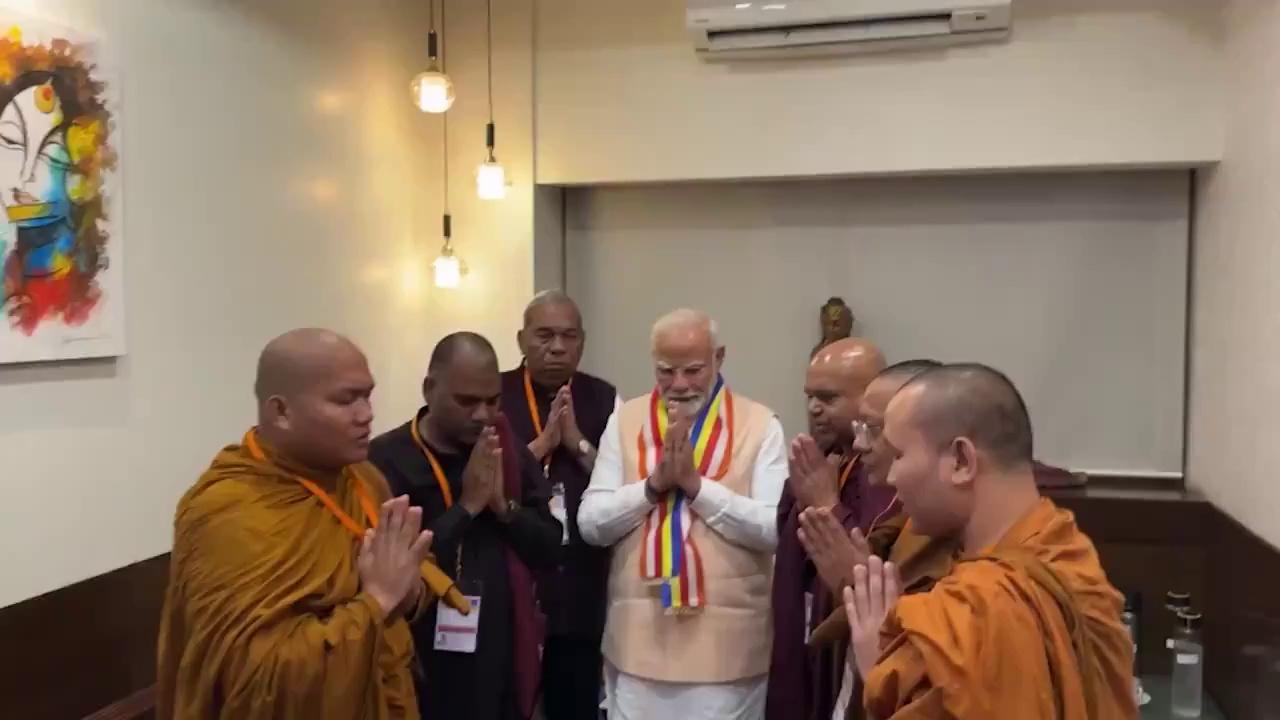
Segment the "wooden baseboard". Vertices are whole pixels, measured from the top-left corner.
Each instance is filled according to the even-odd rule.
[[[81,720],[86,717],[120,720],[145,716],[153,695],[158,627],[168,573],[169,557],[167,553],[0,609],[0,643],[6,658],[4,671],[0,673],[0,718],[54,720]]]
[[[1218,702],[1226,717],[1239,720],[1280,717],[1280,551],[1215,506],[1211,506],[1211,522],[1207,544],[1207,596],[1204,608],[1204,635],[1206,648],[1205,687]]]
[[[83,718],[83,720],[137,720],[154,717],[155,701],[155,685],[144,688],[121,700],[115,702]]]

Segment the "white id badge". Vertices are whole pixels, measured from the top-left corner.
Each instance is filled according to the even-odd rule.
[[[805,592],[804,635],[806,644],[810,636],[812,624],[812,615],[814,595],[810,592]]]
[[[556,483],[552,489],[552,496],[549,503],[549,509],[554,518],[558,520],[562,526],[562,545],[569,545],[569,526],[567,518],[567,510],[563,483]]]
[[[475,653],[477,645],[478,629],[481,611],[481,597],[477,595],[463,595],[470,605],[470,614],[464,615],[442,602],[437,607],[434,650],[463,653]]]

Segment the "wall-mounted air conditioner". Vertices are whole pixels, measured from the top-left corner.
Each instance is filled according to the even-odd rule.
[[[697,50],[705,54],[732,54],[789,49],[833,49],[847,51],[875,50],[946,45],[1003,39],[1009,35],[1012,22],[1012,0],[687,0],[686,23]]]

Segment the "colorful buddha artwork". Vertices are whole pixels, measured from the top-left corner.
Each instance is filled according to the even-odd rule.
[[[0,363],[118,354],[111,349],[120,345],[118,320],[100,317],[121,313],[114,291],[119,282],[105,282],[119,244],[110,224],[117,158],[112,145],[116,129],[106,95],[108,89],[86,47],[59,36],[31,38],[26,23],[14,24],[0,39],[0,217],[0,251],[3,255],[3,311],[8,323],[7,333],[0,332]]]

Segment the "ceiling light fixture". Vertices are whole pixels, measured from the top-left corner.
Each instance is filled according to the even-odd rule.
[[[494,122],[492,65],[493,61],[493,39],[492,0],[486,0],[488,98],[489,118],[486,128],[486,159],[477,167],[476,174],[477,195],[482,199],[489,200],[503,199],[506,194],[506,182],[505,169],[498,161],[495,154],[496,138],[496,127]]]
[[[430,27],[428,35],[428,53],[429,61],[427,69],[415,77],[411,85],[412,96],[415,103],[422,112],[437,114],[446,112],[453,104],[455,97],[453,83],[444,71],[444,65],[439,48],[439,41],[435,27],[435,0],[430,2]],[[441,30],[444,26],[444,7],[441,11]]]

